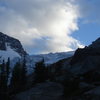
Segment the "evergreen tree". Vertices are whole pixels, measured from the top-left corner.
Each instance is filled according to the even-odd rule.
[[[27,82],[27,78],[26,74],[27,74],[26,62],[25,55],[23,61],[21,68],[21,77],[20,75],[21,79],[21,84],[19,85],[22,85],[22,91],[25,86]]]
[[[11,88],[13,93],[17,93],[20,92],[24,90],[27,82],[27,78],[26,73],[27,72],[26,69],[26,63],[25,56],[22,64],[19,62],[17,62],[13,70],[12,75],[10,87]]]
[[[34,81],[32,82],[37,83],[44,82],[47,78],[47,72],[44,62],[44,60],[41,61],[37,63],[36,63],[34,71]]]
[[[20,62],[17,62],[13,70],[12,75],[10,86],[11,89],[13,93],[16,93],[21,90],[20,89],[21,75],[21,67]]]
[[[6,67],[4,59],[1,65],[1,73],[4,73],[6,71]]]
[[[7,77],[6,70],[5,61],[3,59],[3,63],[1,65],[0,80],[0,99],[3,100],[7,100]]]
[[[6,67],[4,59],[2,65],[1,63],[1,67],[0,80],[1,81],[0,84],[2,86],[0,86],[4,91],[6,89],[7,85],[7,80]]]
[[[9,78],[10,68],[10,59],[9,57],[6,63],[6,67],[7,79]]]

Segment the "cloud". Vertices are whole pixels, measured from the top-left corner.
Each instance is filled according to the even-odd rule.
[[[78,47],[82,47],[82,45],[78,40],[74,39],[71,35],[74,31],[78,30],[78,23],[77,25],[78,20],[80,17],[79,8],[78,10],[78,6],[74,1],[76,0],[8,0],[3,0],[5,1],[0,1],[0,22],[3,24],[0,24],[0,30],[11,36],[13,36],[19,39],[27,50],[30,52],[37,53],[59,52],[63,51],[67,51],[75,49]]]

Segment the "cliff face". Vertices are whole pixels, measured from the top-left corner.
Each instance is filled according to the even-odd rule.
[[[96,56],[100,56],[100,38],[99,38],[93,42],[92,43],[91,45],[87,46],[84,48],[83,49],[79,48],[77,49],[71,61],[71,65],[75,64],[76,63],[83,62],[81,61],[87,60],[85,59],[91,56],[93,57]]]
[[[6,51],[7,50],[7,46],[8,46],[19,54],[20,56],[27,55],[26,51],[24,50],[19,40],[16,39],[7,35],[2,33],[1,31],[0,34],[0,50],[2,50]]]

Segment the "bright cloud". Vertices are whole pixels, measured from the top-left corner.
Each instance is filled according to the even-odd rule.
[[[9,35],[18,38],[23,44],[25,48],[29,51],[33,51],[37,53],[57,52],[66,51],[72,50],[77,48],[78,47],[82,47],[82,45],[78,40],[74,39],[71,35],[74,31],[78,30],[78,27],[77,22],[80,17],[78,7],[75,3],[74,5],[74,0],[8,0],[3,0],[5,1],[0,1],[1,2],[0,11],[0,22],[3,24],[0,24],[0,31],[4,32]]]

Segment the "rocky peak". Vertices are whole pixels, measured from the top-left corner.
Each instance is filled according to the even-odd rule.
[[[87,46],[86,47],[81,49],[82,48],[78,48],[75,53],[71,61],[71,64],[76,64],[74,63],[80,62],[86,59],[87,57],[92,56],[100,56],[100,38],[99,38],[93,42],[92,43],[91,45]]]
[[[2,50],[6,51],[7,50],[7,46],[8,46],[19,54],[20,56],[27,55],[26,51],[24,50],[19,40],[16,39],[5,34],[1,32],[0,33],[0,50]]]
[[[92,42],[92,44],[88,47],[96,48],[100,48],[100,36],[99,38]]]

